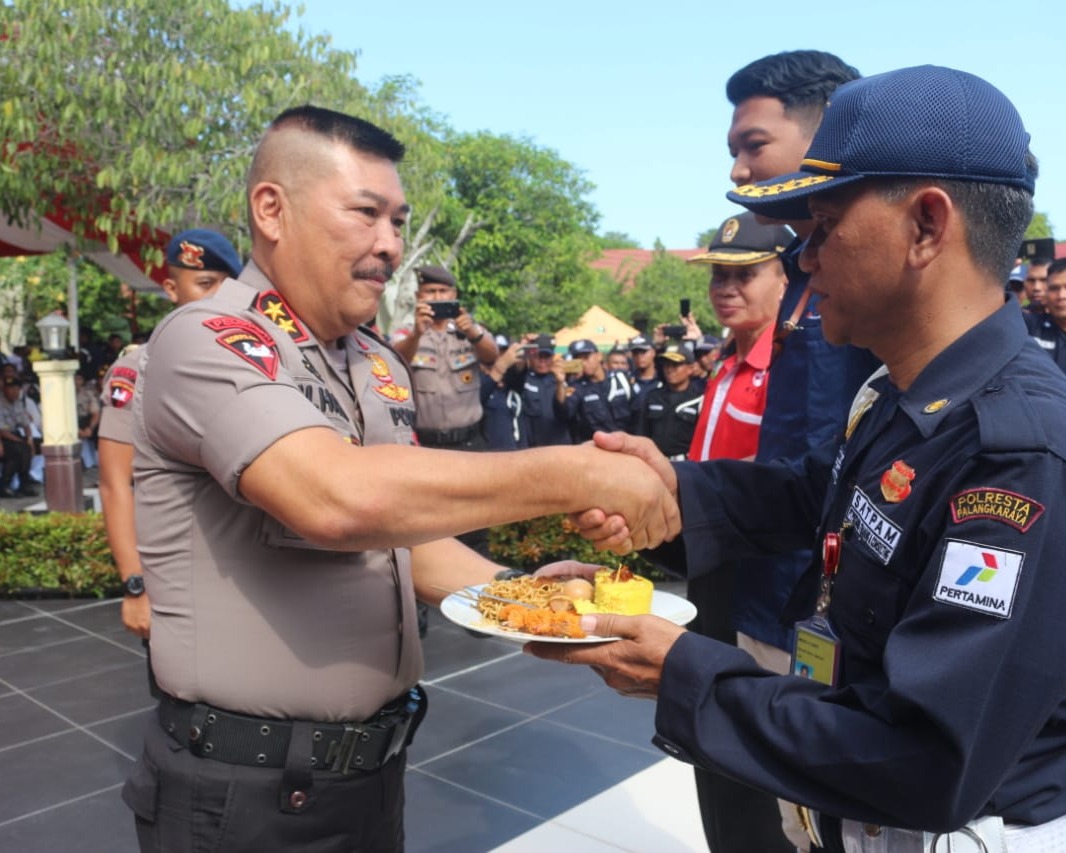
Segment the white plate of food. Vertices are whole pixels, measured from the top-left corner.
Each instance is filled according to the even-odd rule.
[[[612,641],[620,638],[588,635],[578,637],[535,634],[522,630],[506,627],[497,620],[502,608],[506,606],[503,602],[486,603],[483,607],[488,613],[482,612],[474,596],[491,587],[497,589],[499,585],[480,584],[448,595],[441,603],[441,612],[449,620],[472,631],[514,642],[593,643]],[[686,625],[696,616],[696,606],[684,598],[661,590],[652,590],[650,614],[661,617],[680,625]],[[501,591],[511,592],[514,600],[533,604],[544,603],[530,600],[527,594],[505,589]]]

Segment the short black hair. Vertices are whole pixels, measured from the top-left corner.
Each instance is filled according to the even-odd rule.
[[[1056,275],[1065,271],[1066,271],[1066,258],[1060,258],[1050,262],[1047,272],[1049,279],[1052,275]]]
[[[270,126],[271,130],[294,127],[346,144],[355,149],[387,159],[395,163],[401,162],[405,154],[405,146],[389,132],[364,119],[313,105],[304,105],[285,110],[273,120]]]
[[[735,107],[751,97],[762,96],[775,98],[781,101],[787,113],[805,112],[819,119],[831,94],[842,84],[860,78],[860,72],[831,53],[814,50],[798,50],[778,53],[755,60],[733,74],[726,83],[726,96]]]
[[[951,197],[965,222],[967,247],[974,263],[998,281],[1006,281],[1015,264],[1016,251],[1033,216],[1033,195],[1024,188],[995,183],[915,177],[916,178],[874,178],[880,194],[889,201],[902,200],[910,191],[919,186],[938,186]],[[1036,156],[1026,151],[1026,167],[1035,177],[1039,171]]]
[[[1029,267],[1036,266],[1043,266],[1051,264],[1053,260],[1052,258],[1044,256],[1034,257],[1027,262]]]

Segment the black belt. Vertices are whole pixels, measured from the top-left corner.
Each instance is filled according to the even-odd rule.
[[[199,703],[189,703],[165,695],[158,706],[158,718],[165,732],[194,755],[232,764],[273,768],[285,767],[293,725],[292,720],[247,716]],[[425,712],[425,692],[417,685],[363,722],[312,723],[312,767],[345,774],[376,771],[402,751],[412,737]]]
[[[467,427],[445,430],[438,430],[417,428],[416,433],[420,442],[424,444],[441,446],[462,444],[472,439],[479,434],[479,424],[474,424]]]

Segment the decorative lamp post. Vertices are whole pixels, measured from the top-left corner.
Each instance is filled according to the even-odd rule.
[[[43,436],[42,449],[45,461],[44,477],[46,505],[49,511],[84,513],[84,498],[74,376],[79,366],[78,360],[65,358],[70,324],[65,318],[57,314],[48,314],[37,323],[43,350],[49,358],[35,362],[34,369],[40,380],[42,432]]]

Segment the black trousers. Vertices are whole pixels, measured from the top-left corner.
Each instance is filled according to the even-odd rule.
[[[149,722],[144,750],[122,792],[123,799],[134,812],[139,846],[144,853],[197,853],[208,850],[234,853],[396,853],[404,848],[403,824],[405,751],[376,772],[347,775],[310,769],[292,756],[302,751],[290,748],[289,766],[284,769],[239,766],[193,756],[163,731],[156,719]],[[310,756],[311,724],[296,724],[293,739],[306,739],[304,755]]]
[[[0,475],[0,488],[8,488],[16,473],[19,477],[20,489],[29,486],[27,480],[32,459],[32,448],[24,442],[2,439],[3,455],[2,475]]]
[[[776,797],[716,772],[695,767],[694,772],[698,799],[705,836],[711,853],[794,853],[795,847],[784,836]],[[688,582],[688,597],[698,608],[697,619],[688,627],[696,632],[731,645],[736,645],[736,632],[732,625],[732,601],[737,565],[730,563],[719,566],[711,573]]]

